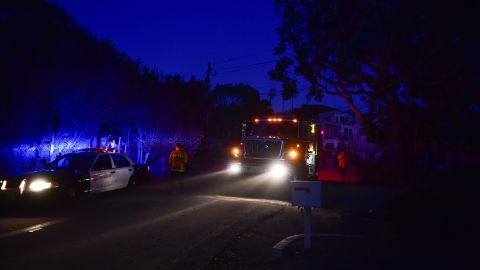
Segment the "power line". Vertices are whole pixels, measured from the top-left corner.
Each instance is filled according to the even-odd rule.
[[[268,91],[272,88],[276,89],[281,87],[281,84],[276,85],[272,84],[262,84],[264,85],[257,86],[255,87],[259,90],[263,90],[261,89]]]
[[[236,71],[240,69],[248,68],[253,67],[261,66],[269,64],[275,62],[275,60],[268,60],[270,61],[257,62],[257,63],[242,65],[228,67],[222,68],[215,70],[217,72],[221,72]]]
[[[237,70],[226,72],[224,72],[217,74],[214,73],[212,76],[217,78],[221,78],[236,75],[237,73],[246,72],[251,72],[255,71],[256,72],[260,72],[254,70],[261,68],[259,67],[255,67],[253,68],[241,70]]]
[[[250,58],[254,56],[263,55],[267,53],[268,52],[272,54],[273,54],[273,50],[271,49],[264,49],[266,50],[261,50],[256,52],[240,56],[229,58],[223,60],[213,61],[212,64],[222,64],[232,62],[239,60]]]

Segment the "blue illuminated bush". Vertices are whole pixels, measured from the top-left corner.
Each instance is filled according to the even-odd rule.
[[[53,3],[31,0],[28,4],[11,1],[0,7],[0,27],[0,34],[3,46],[0,52],[0,73],[4,79],[0,79],[2,105],[0,111],[2,117],[0,137],[0,173],[38,169],[41,159],[51,160],[60,154],[64,154],[79,148],[100,147],[98,138],[106,135],[113,130],[129,140],[126,149],[134,161],[160,167],[157,171],[163,171],[165,163],[156,165],[166,158],[176,142],[182,142],[193,156],[202,138],[207,115],[213,104],[207,85],[204,81],[195,79],[184,80],[181,76],[159,74],[156,70],[145,67],[116,50],[109,41],[100,41],[76,24],[75,20]]]

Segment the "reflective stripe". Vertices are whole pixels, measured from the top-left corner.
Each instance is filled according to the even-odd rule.
[[[182,150],[176,150],[172,152],[169,157],[169,162],[171,166],[171,170],[173,171],[184,172],[185,170],[186,164],[188,161],[188,156],[186,152]]]

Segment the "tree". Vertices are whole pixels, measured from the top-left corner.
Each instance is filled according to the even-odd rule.
[[[425,141],[438,138],[446,118],[456,121],[466,112],[480,104],[478,91],[479,53],[477,49],[480,44],[476,29],[476,9],[470,5],[440,1],[391,0],[387,1],[369,0],[358,1],[314,0],[310,1],[276,0],[276,9],[282,23],[278,29],[280,42],[275,51],[279,57],[275,68],[270,75],[274,79],[286,83],[292,82],[298,75],[310,82],[309,95],[320,101],[325,94],[337,95],[344,100],[379,143],[394,139],[403,151],[403,160],[413,160]]]
[[[216,100],[216,103],[211,115],[209,123],[209,135],[220,140],[233,141],[239,141],[241,134],[241,125],[242,121],[248,120],[254,117],[268,114],[272,112],[270,105],[267,101],[261,100],[260,95],[258,90],[246,84],[226,84],[224,85],[217,85],[213,91],[213,94]]]
[[[99,137],[110,133],[113,129],[132,144],[125,148],[129,150],[133,159],[149,162],[164,152],[166,156],[176,141],[183,141],[193,154],[203,136],[207,115],[213,106],[213,100],[205,81],[193,78],[186,80],[180,76],[158,74],[157,69],[143,67],[139,61],[132,60],[126,55],[117,51],[111,41],[101,41],[80,27],[72,17],[54,3],[36,0],[7,0],[0,3],[0,35],[2,39],[0,46],[0,95],[2,102],[0,109],[2,117],[0,139],[0,163],[19,165],[11,156],[13,151],[28,167],[31,159],[54,157],[61,152],[65,153],[78,148],[97,147]]]
[[[299,117],[301,119],[305,121],[315,121],[316,118],[317,120],[320,113],[331,111],[336,109],[335,108],[323,105],[316,105],[302,104],[301,107],[296,109],[292,110],[292,114]]]

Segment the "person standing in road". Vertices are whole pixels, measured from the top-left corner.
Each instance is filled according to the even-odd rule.
[[[116,147],[115,140],[113,139],[109,139],[109,141],[106,147],[105,147],[107,151],[107,152],[114,153],[116,152]]]
[[[346,177],[347,169],[349,161],[348,154],[344,151],[342,150],[338,155],[337,157],[338,161],[338,166],[342,181],[345,181]]]
[[[315,169],[315,157],[316,155],[314,146],[311,142],[308,146],[306,156],[305,154],[305,159],[307,166],[306,171],[307,169],[307,175],[309,180],[316,180]]]
[[[188,156],[186,152],[182,148],[182,144],[177,143],[175,149],[170,153],[169,158],[169,163],[171,170],[171,190],[174,191],[175,186],[180,185],[180,191],[184,191],[184,186],[183,179],[185,175],[186,167],[188,160]]]

